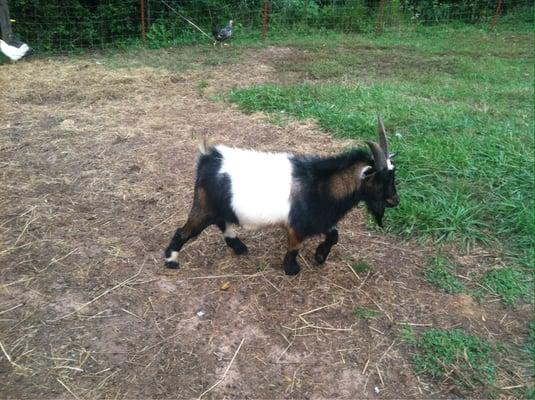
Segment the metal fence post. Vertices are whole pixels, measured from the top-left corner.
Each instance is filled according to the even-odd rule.
[[[269,11],[269,0],[264,0],[263,12],[262,21],[262,31],[261,36],[262,40],[265,40],[267,35],[267,23]]]

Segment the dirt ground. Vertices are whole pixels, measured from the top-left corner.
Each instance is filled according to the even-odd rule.
[[[0,66],[1,104],[0,117],[0,264],[0,392],[2,398],[304,398],[446,398],[478,396],[485,393],[463,393],[450,384],[415,375],[410,364],[411,348],[400,339],[400,329],[464,328],[493,342],[520,344],[527,337],[532,308],[526,304],[510,310],[495,298],[478,305],[470,296],[441,294],[423,280],[422,269],[434,249],[368,228],[364,210],[354,210],[340,223],[340,240],[324,267],[315,266],[312,255],[319,240],[308,240],[301,254],[302,273],[287,278],[280,267],[287,242],[281,230],[241,231],[240,236],[250,249],[249,255],[236,257],[225,245],[218,229],[210,228],[180,253],[181,269],[164,269],[161,255],[175,228],[185,220],[192,197],[197,136],[207,135],[213,142],[271,150],[332,154],[351,144],[323,134],[312,122],[296,122],[283,126],[271,125],[263,114],[245,115],[228,103],[209,100],[208,95],[231,87],[278,80],[273,62],[294,56],[289,48],[255,49],[256,55],[234,65],[180,72],[143,68],[110,68],[91,59],[38,59]],[[511,355],[499,373],[497,388],[526,384],[525,368]],[[468,270],[497,262],[491,254],[481,249],[457,259]],[[371,320],[359,319],[351,311],[360,305],[379,311],[381,316]],[[370,271],[354,274],[349,266],[360,260],[372,266]],[[199,80],[207,82],[206,94],[199,92]]]

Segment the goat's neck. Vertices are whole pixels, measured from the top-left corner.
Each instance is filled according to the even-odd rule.
[[[337,172],[330,177],[328,181],[328,187],[329,193],[335,200],[341,200],[353,197],[360,188],[362,180],[361,177],[364,170],[369,166],[368,164],[359,162],[341,171]]]

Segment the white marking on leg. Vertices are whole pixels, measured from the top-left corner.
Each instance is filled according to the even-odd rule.
[[[225,232],[223,234],[225,238],[229,238],[231,239],[236,238],[236,234],[234,229],[233,226],[227,224]]]
[[[176,251],[172,251],[171,254],[172,255],[168,258],[166,258],[166,261],[169,262],[174,261],[176,262],[178,258],[178,252]]]

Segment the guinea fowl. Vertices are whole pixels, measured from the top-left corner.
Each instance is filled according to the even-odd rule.
[[[219,28],[213,27],[212,32],[215,40],[214,45],[219,42],[221,45],[225,41],[229,39],[232,35],[233,31],[232,27],[233,23],[233,20],[230,20],[228,24],[223,28],[217,29]]]
[[[13,61],[17,61],[26,56],[32,53],[32,49],[25,43],[16,42],[15,45],[10,45],[2,40],[0,38],[0,49],[3,54]]]

